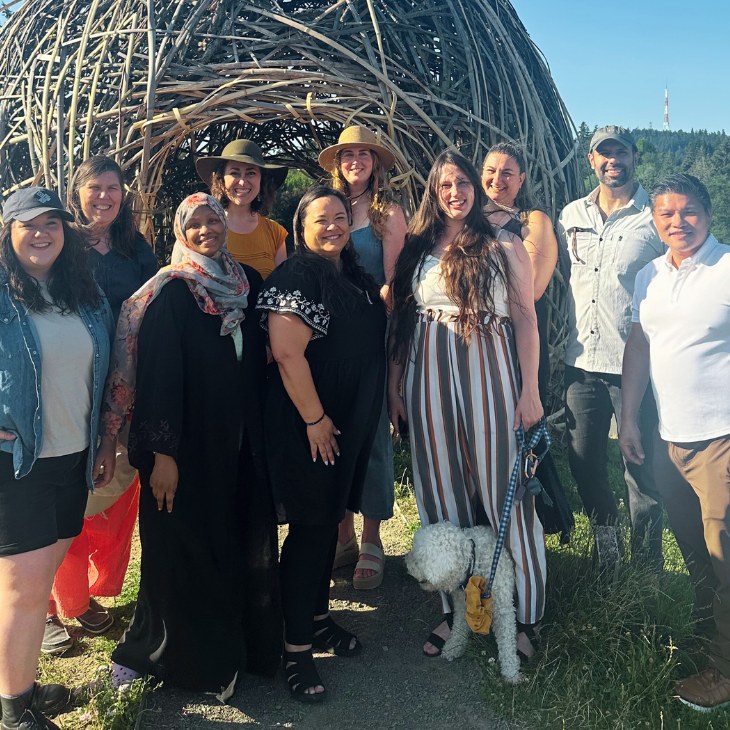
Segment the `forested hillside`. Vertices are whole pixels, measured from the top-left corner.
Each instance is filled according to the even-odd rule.
[[[636,140],[640,152],[637,179],[648,190],[663,176],[677,172],[686,172],[699,178],[708,188],[713,204],[713,221],[712,230],[720,242],[730,244],[730,137],[723,132],[709,132],[701,130],[687,132],[679,131],[662,131],[654,129],[632,129],[632,134]],[[581,156],[584,161],[584,173],[587,189],[592,189],[598,183],[590,170],[586,157],[593,130],[583,122],[578,129],[578,137],[583,151]]]

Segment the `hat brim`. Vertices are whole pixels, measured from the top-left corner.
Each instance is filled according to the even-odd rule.
[[[384,147],[379,145],[359,142],[349,142],[347,143],[337,144],[326,148],[321,152],[318,158],[318,162],[321,167],[328,172],[332,173],[334,169],[336,156],[339,151],[349,147],[365,148],[369,149],[377,154],[382,165],[386,172],[394,167],[396,159],[394,154]]]
[[[224,157],[206,157],[198,158],[195,163],[196,169],[200,178],[210,187],[213,174],[221,162],[231,161],[254,165],[260,168],[265,169],[271,174],[274,184],[277,189],[281,187],[286,179],[289,170],[286,166],[268,164],[247,155],[232,155]]]
[[[609,135],[599,140],[595,145],[591,145],[589,152],[593,152],[602,144],[607,141],[614,141],[618,142],[628,149],[633,151],[635,145],[627,140],[623,139],[617,135]]]
[[[54,207],[39,207],[24,211],[12,217],[12,219],[21,222],[27,222],[47,212],[52,211],[58,213],[62,219],[68,222],[74,222],[74,217],[70,212]]]

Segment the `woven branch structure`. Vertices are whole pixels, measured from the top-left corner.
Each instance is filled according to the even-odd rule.
[[[407,212],[413,211],[434,157],[446,147],[456,146],[479,166],[489,145],[512,139],[525,146],[531,190],[552,217],[580,191],[572,124],[542,58],[508,0],[27,0],[0,31],[0,188],[6,192],[31,183],[64,189],[81,160],[95,154],[112,154],[127,172],[129,185],[139,193],[143,210],[142,230],[150,237],[168,229],[171,213],[183,196],[201,187],[193,167],[195,156],[217,154],[227,142],[240,136],[253,139],[279,161],[321,177],[316,161],[319,150],[335,141],[343,127],[354,122],[370,127],[397,157],[392,181]],[[564,338],[563,289],[558,281],[550,291],[555,313],[550,340],[557,348]]]

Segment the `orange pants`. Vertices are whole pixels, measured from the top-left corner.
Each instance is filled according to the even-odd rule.
[[[140,488],[139,477],[109,509],[85,520],[81,534],[75,538],[62,564],[56,574],[48,610],[48,614],[57,614],[65,618],[74,618],[88,611],[90,596],[115,597],[121,592],[130,556],[132,537],[137,518]]]

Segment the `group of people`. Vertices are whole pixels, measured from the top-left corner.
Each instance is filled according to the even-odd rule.
[[[77,169],[65,208],[55,192],[42,188],[18,189],[4,203],[0,250],[0,686],[3,730],[55,728],[50,718],[69,703],[68,688],[35,683],[39,651],[65,651],[71,642],[59,614],[95,634],[108,630],[112,617],[94,598],[120,592],[138,508],[143,568],[134,616],[112,656],[111,683],[121,688],[144,674],[228,700],[242,670],[272,676],[282,662],[291,697],[312,704],[327,697],[312,649],[355,657],[363,645],[328,613],[332,568],[356,562],[352,585],[359,590],[379,587],[385,567],[379,526],[393,511],[392,430],[409,439],[421,523],[498,524],[519,450],[515,433],[541,422],[549,372],[546,289],[558,264],[569,283],[569,339],[565,357],[569,456],[581,497],[597,525],[615,531],[618,512],[607,476],[607,438],[612,415],[619,421],[632,525],[631,555],[661,570],[662,495],[697,589],[698,617],[711,640],[711,669],[676,685],[680,699],[702,709],[730,702],[730,577],[726,569],[729,405],[709,376],[728,367],[730,313],[721,284],[727,252],[709,233],[710,203],[702,184],[687,175],[665,180],[649,196],[634,180],[637,148],[626,129],[606,126],[592,137],[589,159],[600,186],[564,209],[557,227],[529,199],[523,150],[508,142],[491,148],[480,174],[464,156],[447,150],[434,161],[418,209],[409,224],[393,197],[387,176],[397,159],[368,129],[352,125],[318,159],[330,182],[305,192],[294,216],[293,254],[287,256],[285,229],[268,217],[288,169],[268,162],[255,143],[240,139],[195,166],[210,192],[189,195],[176,210],[171,263],[158,271],[151,249],[138,233],[121,171],[110,158],[93,157]],[[572,518],[549,456],[537,472],[551,501],[527,491],[514,503],[505,544],[516,565],[517,649],[525,662],[534,654],[545,606],[545,528],[569,534]],[[422,648],[427,657],[439,656],[451,629],[451,604],[443,596],[443,617]],[[96,515],[91,502],[116,482],[111,499]],[[276,525],[289,524],[279,560]],[[679,299],[700,296],[704,303],[686,312]],[[357,511],[365,518],[358,546],[353,519]]]

